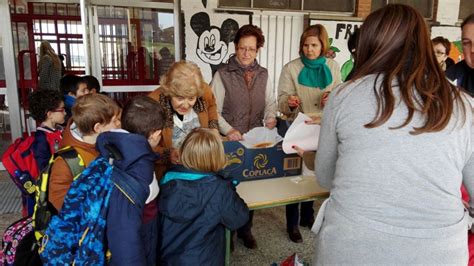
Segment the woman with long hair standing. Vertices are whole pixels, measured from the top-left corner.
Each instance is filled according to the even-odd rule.
[[[312,230],[317,233],[315,265],[338,264],[444,264],[467,265],[467,246],[468,217],[461,200],[460,186],[463,182],[470,194],[474,194],[473,119],[471,98],[449,83],[435,57],[426,24],[421,14],[413,8],[405,5],[388,5],[368,16],[361,28],[357,50],[355,72],[350,82],[340,86],[332,91],[323,116],[318,152],[316,158],[316,175],[319,183],[330,190],[331,196],[321,207]]]
[[[39,82],[38,88],[41,89],[55,90],[59,91],[60,87],[60,80],[62,76],[61,62],[58,56],[53,49],[48,41],[42,41],[40,47],[40,59],[38,64]]]

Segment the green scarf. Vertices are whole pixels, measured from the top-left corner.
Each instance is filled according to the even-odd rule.
[[[302,55],[301,60],[304,65],[303,69],[300,72],[298,78],[298,82],[302,85],[309,87],[324,89],[330,84],[331,84],[333,80],[332,75],[329,68],[326,63],[326,57],[322,56],[312,60]]]

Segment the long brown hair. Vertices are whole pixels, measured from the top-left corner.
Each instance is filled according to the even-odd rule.
[[[355,73],[351,80],[355,80],[364,76],[372,74],[378,74],[373,88],[377,102],[377,115],[371,122],[365,125],[366,128],[374,128],[382,125],[392,116],[396,102],[392,88],[392,81],[397,79],[402,102],[407,106],[408,114],[403,124],[392,129],[402,128],[410,123],[415,112],[421,112],[425,117],[425,122],[423,126],[413,128],[412,134],[442,131],[448,124],[457,103],[460,107],[465,118],[465,107],[462,101],[460,91],[448,82],[434,55],[426,24],[421,14],[410,6],[398,4],[390,4],[385,7],[376,11],[368,16],[361,28],[356,55]],[[375,86],[380,78],[382,86]]]
[[[53,64],[56,68],[57,69],[61,69],[61,62],[58,56],[53,49],[48,41],[42,41],[40,47],[40,60],[38,64],[41,65],[45,55],[48,55],[51,59],[53,63]]]

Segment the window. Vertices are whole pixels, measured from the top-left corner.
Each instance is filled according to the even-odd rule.
[[[102,68],[102,77],[104,85],[155,85],[159,84],[159,77],[165,73],[174,61],[174,23],[172,10],[168,11],[144,8],[129,8],[109,6],[98,6],[97,11],[99,22],[98,26]]]
[[[374,11],[378,9],[383,7],[388,4],[404,4],[409,5],[420,11],[422,15],[426,18],[432,18],[433,10],[433,0],[372,0],[372,5],[371,10]]]
[[[355,0],[252,0],[219,0],[219,7],[245,8],[266,9],[272,10],[317,11],[335,12],[354,13],[355,5]]]
[[[469,16],[469,15],[474,13],[474,1],[472,0],[462,0],[460,1],[459,18],[461,20],[463,20]]]

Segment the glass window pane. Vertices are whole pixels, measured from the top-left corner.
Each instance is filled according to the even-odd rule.
[[[57,23],[58,29],[58,33],[63,34],[67,33],[66,32],[66,25],[67,21],[59,21],[58,19]]]
[[[67,12],[69,16],[79,16],[79,5],[75,4],[68,4],[67,7]]]
[[[142,9],[134,8],[106,7],[102,10],[111,10],[109,14],[113,14],[113,18],[109,17],[107,12],[101,12],[102,16],[99,15],[99,36],[100,50],[102,58],[102,77],[105,85],[110,84],[121,84],[125,85],[130,84],[136,85],[159,84],[159,76],[163,74],[170,66],[174,61],[174,19],[172,11],[167,12],[144,8]],[[136,17],[135,19],[127,18],[128,15]]]
[[[57,14],[63,16],[67,15],[67,8],[66,4],[57,4]]]
[[[220,0],[219,3],[220,6],[233,7],[251,7],[251,0]]]
[[[387,0],[372,0],[372,4],[371,9],[372,12],[383,7],[387,4]]]
[[[283,0],[269,0],[271,1],[265,0],[254,0],[254,8],[258,8],[279,9],[286,9],[301,10],[301,1]]]
[[[432,16],[433,2],[432,0],[389,0],[389,3],[393,3],[404,4],[409,5],[420,11],[422,15],[426,18],[431,18]]]
[[[355,5],[354,0],[314,0],[312,1],[304,1],[304,10],[324,11],[335,12],[354,12],[354,7]]]
[[[469,15],[474,13],[474,1],[472,0],[461,0],[460,3],[459,15],[459,19],[463,20],[469,16]]]
[[[43,3],[33,3],[33,10],[34,14],[41,14],[39,15],[45,14],[46,10],[45,12],[45,4]]]
[[[55,4],[51,3],[47,3],[46,6],[46,11],[47,15],[55,15],[55,11],[56,7]]]

